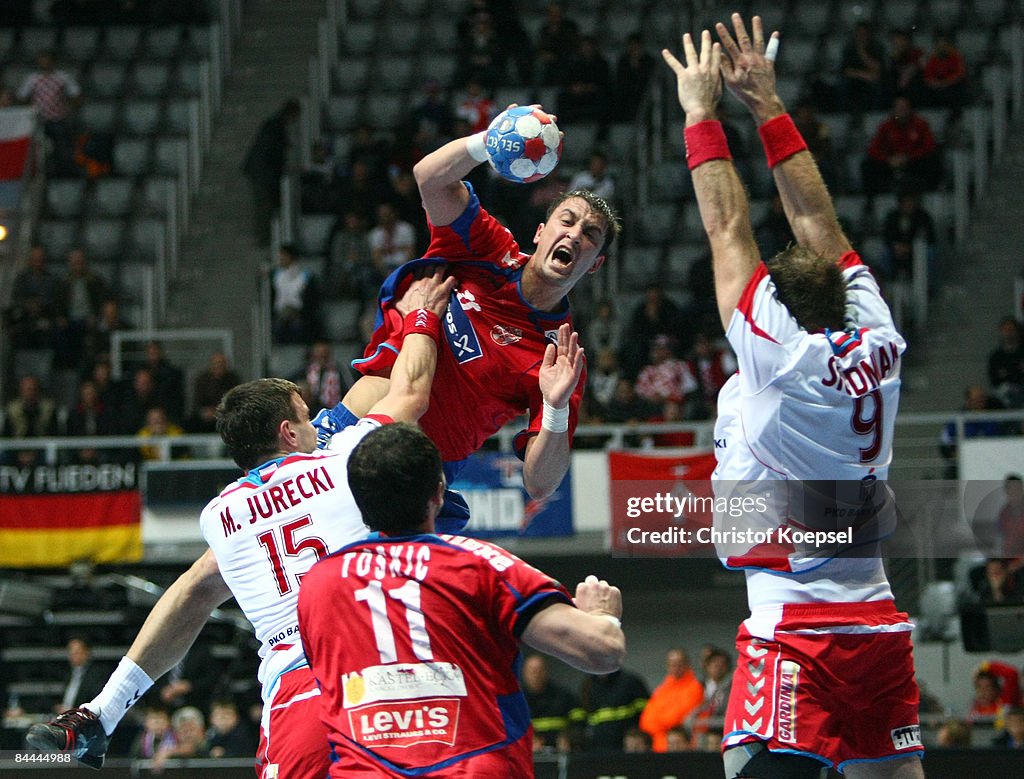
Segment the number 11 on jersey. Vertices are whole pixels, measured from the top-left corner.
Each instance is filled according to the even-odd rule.
[[[372,625],[381,663],[385,664],[398,662],[398,658],[393,627],[388,614],[388,597],[399,602],[405,606],[405,617],[414,654],[419,660],[428,661],[433,659],[432,651],[421,606],[420,582],[409,580],[399,587],[384,591],[381,581],[371,581],[365,588],[355,591],[354,596],[357,601],[367,603],[370,609]]]

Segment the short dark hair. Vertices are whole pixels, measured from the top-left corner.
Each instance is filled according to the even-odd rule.
[[[225,394],[216,408],[216,428],[234,461],[243,469],[250,470],[263,462],[277,450],[279,425],[285,420],[298,422],[292,396],[301,396],[299,388],[294,382],[277,378],[264,378],[238,385]]]
[[[569,199],[578,198],[585,201],[588,205],[591,211],[604,217],[606,221],[605,239],[601,249],[603,255],[611,245],[621,230],[621,222],[616,211],[608,201],[589,190],[583,189],[576,189],[563,193],[552,201],[547,210],[544,221],[548,221],[558,206]]]
[[[826,329],[842,331],[845,327],[846,285],[835,258],[829,259],[797,245],[791,245],[766,262],[778,298],[800,326],[808,332],[816,332]]]
[[[413,532],[419,529],[426,520],[429,502],[436,494],[443,475],[441,456],[436,446],[417,426],[406,423],[387,424],[368,434],[355,448],[350,456],[347,469],[350,488],[365,524],[373,531],[389,533]]]

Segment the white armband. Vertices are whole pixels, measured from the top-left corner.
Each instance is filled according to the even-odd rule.
[[[543,411],[541,423],[541,427],[553,433],[563,433],[568,431],[569,415],[569,406],[559,409],[548,404],[546,400],[543,403]]]
[[[470,157],[477,162],[484,162],[488,160],[488,155],[485,144],[487,132],[482,131],[466,138],[466,150]]]

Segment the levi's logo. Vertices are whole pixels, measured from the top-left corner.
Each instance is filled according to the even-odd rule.
[[[376,748],[388,746],[405,748],[423,743],[434,742],[452,746],[455,740],[461,703],[458,699],[444,698],[434,698],[373,704],[349,711],[348,716],[353,739],[363,746]]]

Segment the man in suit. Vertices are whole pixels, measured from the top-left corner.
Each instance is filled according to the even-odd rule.
[[[81,636],[76,636],[69,639],[66,649],[68,654],[69,670],[62,699],[54,707],[55,712],[65,711],[80,700],[91,699],[101,691],[109,674],[109,669],[91,662],[91,647],[87,639]]]

